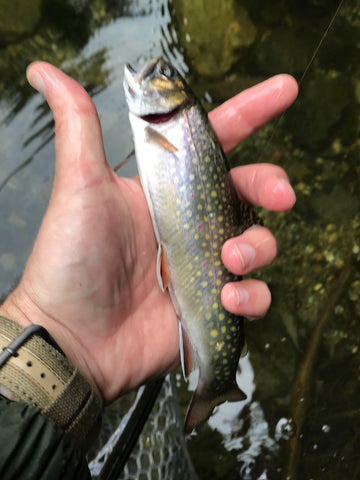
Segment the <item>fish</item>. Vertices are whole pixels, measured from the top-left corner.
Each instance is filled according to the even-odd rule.
[[[227,239],[238,235],[259,221],[251,207],[239,199],[230,174],[230,165],[208,120],[208,115],[181,74],[168,62],[161,58],[154,58],[146,63],[138,72],[129,64],[124,68],[124,89],[129,111],[129,118],[133,135],[138,171],[152,221],[158,248],[156,267],[158,282],[163,291],[168,291],[179,321],[181,364],[186,379],[194,368],[199,372],[198,382],[187,411],[184,428],[186,433],[190,433],[208,419],[216,406],[226,401],[240,401],[246,399],[246,394],[237,386],[236,375],[240,356],[245,347],[244,319],[225,310],[221,302],[221,290],[226,283],[236,281],[241,278],[228,271],[222,263],[221,252],[222,246]]]

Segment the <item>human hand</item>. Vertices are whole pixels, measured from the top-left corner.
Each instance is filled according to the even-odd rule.
[[[107,402],[151,378],[167,372],[179,362],[178,324],[169,296],[161,292],[156,279],[156,257],[157,247],[143,191],[137,177],[131,179],[118,177],[106,162],[100,125],[95,106],[88,95],[79,84],[54,67],[44,62],[36,62],[29,66],[27,74],[30,84],[45,96],[55,117],[55,139],[56,163],[54,184],[49,204],[20,283],[0,308],[0,315],[7,316],[25,327],[33,323],[42,324],[64,351],[71,363],[76,366]],[[292,103],[297,95],[296,81],[287,75],[279,75],[241,93],[210,113],[210,119],[226,152]],[[283,211],[293,207],[295,197],[284,170],[269,163],[233,168],[232,175],[238,192],[249,202],[272,210]],[[276,256],[276,240],[267,229],[257,226],[226,242],[222,252],[223,261],[227,268],[237,274],[243,274],[271,263]],[[224,287],[222,297],[224,307],[237,314],[252,317],[264,316],[272,300],[267,286],[259,280],[244,280]]]

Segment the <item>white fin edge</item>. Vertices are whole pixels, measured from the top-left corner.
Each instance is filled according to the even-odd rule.
[[[156,265],[156,272],[158,283],[163,293],[165,290],[162,277],[162,248],[161,244],[159,244],[158,249]]]

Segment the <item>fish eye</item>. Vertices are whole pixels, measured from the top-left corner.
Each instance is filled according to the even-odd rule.
[[[159,70],[161,75],[165,77],[166,79],[170,79],[173,77],[174,73],[172,69],[167,65],[165,64],[161,64]]]

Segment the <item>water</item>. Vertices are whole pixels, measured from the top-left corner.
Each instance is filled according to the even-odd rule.
[[[261,212],[265,224],[273,230],[278,240],[279,256],[274,265],[257,274],[269,283],[273,297],[272,308],[264,320],[246,324],[249,355],[242,360],[239,383],[249,397],[244,403],[220,406],[198,435],[188,439],[188,447],[200,479],[276,479],[280,478],[321,479],[358,478],[360,473],[357,445],[360,423],[358,404],[360,369],[359,327],[360,307],[360,217],[359,213],[360,161],[360,71],[357,46],[360,39],[359,0],[346,0],[301,85],[298,102],[283,117],[244,142],[229,157],[234,164],[268,161],[285,167],[295,188],[298,202],[292,212],[281,214]],[[208,109],[241,90],[278,72],[289,72],[300,79],[338,4],[335,0],[282,1],[246,0],[207,1],[147,0],[133,2],[104,0],[56,2],[31,0],[30,13],[12,12],[7,2],[1,2],[5,11],[6,25],[0,24],[0,156],[1,160],[0,177],[0,291],[4,296],[21,274],[50,195],[54,168],[53,129],[52,118],[40,95],[26,85],[24,71],[29,62],[36,59],[48,60],[67,71],[84,85],[92,95],[101,119],[108,162],[114,166],[133,149],[122,86],[122,69],[126,62],[138,64],[163,53],[185,73]],[[178,379],[182,417],[189,399],[187,387]],[[135,165],[130,163],[120,173],[130,176],[135,173]]]

